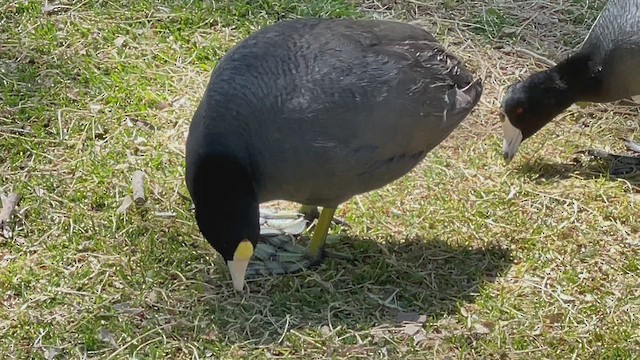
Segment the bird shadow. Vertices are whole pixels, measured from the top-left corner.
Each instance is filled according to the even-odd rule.
[[[326,259],[318,268],[293,275],[267,277],[250,282],[248,292],[243,295],[228,292],[229,283],[212,282],[205,290],[205,300],[214,310],[208,314],[216,325],[218,333],[224,333],[229,342],[247,342],[260,346],[266,346],[278,341],[287,333],[295,330],[331,328],[356,329],[369,329],[380,326],[397,326],[404,321],[427,320],[436,321],[448,315],[457,313],[462,305],[474,302],[487,284],[492,283],[513,265],[509,249],[498,246],[479,247],[463,245],[453,245],[442,240],[415,238],[399,242],[395,241],[381,242],[372,239],[349,237],[334,246],[356,256],[354,261]],[[206,274],[193,275],[206,278]]]
[[[570,179],[593,180],[604,179],[612,181],[623,179],[634,183],[639,172],[634,165],[631,165],[618,163],[614,160],[609,160],[597,158],[588,158],[574,157],[568,162],[562,163],[549,161],[545,159],[537,159],[531,162],[528,162],[517,168],[516,172],[520,175],[533,178],[535,182],[556,182]]]

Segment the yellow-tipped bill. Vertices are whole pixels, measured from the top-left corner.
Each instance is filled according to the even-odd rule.
[[[246,271],[250,260],[253,254],[254,248],[252,243],[247,240],[243,240],[238,246],[235,250],[233,260],[229,260],[227,263],[230,270],[231,275],[234,288],[239,291],[242,291],[244,286]]]

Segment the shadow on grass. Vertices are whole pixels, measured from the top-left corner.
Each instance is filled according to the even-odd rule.
[[[578,178],[586,180],[590,180],[599,179],[603,177],[607,177],[607,165],[600,161],[574,161],[567,163],[559,163],[553,162],[543,159],[536,159],[535,161],[525,163],[517,169],[517,173],[528,176],[534,176],[536,180],[543,181],[559,181],[571,178]]]
[[[329,248],[350,253],[358,259],[353,262],[328,259],[315,270],[293,275],[257,279],[249,283],[249,293],[244,295],[234,294],[229,281],[208,281],[201,299],[210,310],[205,313],[219,334],[224,334],[227,343],[246,342],[261,346],[271,345],[292,331],[331,331],[335,329],[366,332],[378,326],[398,325],[404,320],[421,318],[433,321],[458,312],[461,305],[474,302],[482,292],[483,287],[508,270],[512,263],[509,250],[498,247],[479,248],[464,246],[453,246],[441,240],[412,239],[402,242],[379,243],[373,240],[358,238],[347,238]],[[207,273],[193,275],[208,278]]]
[[[615,160],[609,160],[584,157],[586,158],[574,158],[573,162],[565,163],[556,163],[541,159],[526,163],[517,169],[518,174],[532,177],[538,182],[561,181],[571,178],[576,178],[584,180],[591,180],[604,179],[615,181],[622,179],[629,181],[631,183],[639,183],[640,173],[640,158],[637,164],[630,164],[620,163]]]
[[[517,173],[527,176],[533,176],[536,181],[560,181],[572,178],[576,178],[584,180],[595,180],[605,178],[609,180],[625,179],[630,180],[637,178],[640,173],[640,157],[636,163],[625,163],[627,158],[620,160],[593,158],[587,156],[581,157],[575,156],[571,162],[563,163],[552,162],[542,159],[537,159],[532,162],[528,162],[524,164],[517,169]]]

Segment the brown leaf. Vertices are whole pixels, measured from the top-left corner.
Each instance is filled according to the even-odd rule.
[[[562,322],[564,318],[564,313],[562,312],[557,312],[549,314],[543,316],[543,318],[547,323],[552,324],[556,324]]]
[[[156,104],[155,107],[158,110],[164,110],[171,107],[171,104],[167,102],[160,102]]]

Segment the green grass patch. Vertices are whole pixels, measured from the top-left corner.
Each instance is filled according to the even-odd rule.
[[[184,183],[184,144],[189,122],[217,60],[238,41],[265,24],[300,16],[367,17],[393,15],[393,3],[382,9],[370,2],[335,1],[144,1],[122,1],[11,1],[0,4],[0,193],[17,192],[24,198],[7,231],[0,235],[0,353],[5,359],[238,358],[408,358],[573,358],[632,359],[638,352],[639,304],[638,185],[601,176],[605,167],[565,161],[577,147],[613,145],[616,136],[633,137],[625,116],[594,111],[591,120],[604,119],[608,128],[575,129],[585,116],[554,123],[526,143],[512,166],[501,164],[499,130],[486,125],[493,94],[508,80],[489,77],[496,67],[484,63],[500,55],[484,45],[460,53],[485,80],[485,103],[411,174],[382,189],[351,199],[336,213],[351,225],[331,248],[355,256],[353,263],[329,259],[314,272],[252,281],[249,295],[234,294],[226,266],[198,232]],[[448,21],[440,34],[456,52],[466,42],[484,44],[505,34],[503,30],[517,25],[508,7],[475,8],[462,1],[431,2],[434,12],[420,12],[431,26],[451,13],[464,11],[460,24]],[[131,193],[130,179],[135,169],[146,172],[147,204],[118,212],[124,197]],[[402,9],[418,9],[416,2],[401,2]]]

